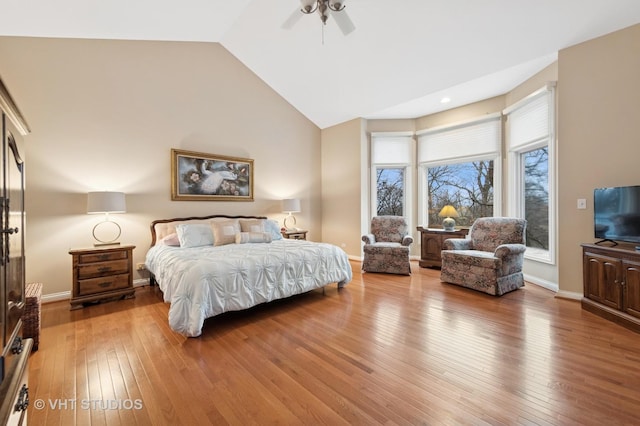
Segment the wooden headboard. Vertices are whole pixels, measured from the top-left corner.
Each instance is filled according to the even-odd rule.
[[[152,247],[159,241],[166,236],[176,232],[176,225],[183,223],[206,223],[212,220],[237,219],[268,219],[264,216],[247,216],[239,215],[235,216],[229,215],[208,215],[210,216],[177,218],[165,219],[160,219],[152,221],[150,226],[151,234],[151,245]]]

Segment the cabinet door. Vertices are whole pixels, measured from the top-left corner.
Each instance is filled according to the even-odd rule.
[[[593,300],[618,310],[622,309],[622,292],[621,288],[623,267],[621,260],[606,256],[591,253],[587,253],[584,258],[584,276],[585,296]]]
[[[640,262],[628,261],[624,261],[623,265],[625,274],[624,296],[623,300],[624,304],[624,311],[629,314],[634,316],[640,318]]]
[[[442,236],[438,233],[422,233],[422,258],[426,260],[432,260],[440,262],[441,260],[442,240]]]

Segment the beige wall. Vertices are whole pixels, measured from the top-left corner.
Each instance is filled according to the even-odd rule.
[[[268,215],[281,221],[280,199],[297,196],[302,202],[302,212],[297,214],[298,226],[307,228],[311,239],[321,239],[320,130],[266,85],[219,44],[0,37],[0,74],[32,128],[32,133],[25,137],[27,201],[27,280],[44,282],[44,295],[62,297],[71,287],[71,248],[92,246],[91,230],[99,217],[86,214],[86,192],[93,190],[118,190],[127,194],[127,214],[112,216],[122,227],[121,241],[135,244],[134,262],[142,262],[150,241],[149,224],[152,219],[215,213]],[[255,202],[190,202],[170,200],[170,148],[255,159]]]
[[[639,160],[640,156],[640,24],[632,27],[559,51],[558,67],[559,83],[558,137],[559,179],[559,284],[561,290],[582,293],[582,260],[580,243],[594,243],[593,224],[593,190],[597,187],[640,184]],[[579,197],[587,199],[587,210],[576,210],[576,201]]]
[[[361,208],[361,198],[366,194],[368,161],[367,150],[363,132],[363,120],[357,119],[322,130],[322,152],[321,156],[322,172],[322,214],[323,226],[322,241],[334,244],[343,248],[352,259],[360,259],[362,231],[361,227],[363,212]]]

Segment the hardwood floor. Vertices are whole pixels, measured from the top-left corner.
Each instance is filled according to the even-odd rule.
[[[40,349],[31,356],[29,421],[33,424],[61,425],[172,424],[367,424],[456,424],[616,425],[640,423],[640,335],[582,310],[578,302],[554,298],[554,293],[531,284],[499,298],[439,282],[439,271],[420,268],[414,262],[412,277],[359,273],[360,263],[353,262],[354,280],[340,291],[334,285],[299,296],[206,320],[202,337],[186,339],[168,328],[168,308],[155,288],[138,288],[135,299],[109,302],[70,312],[68,301],[43,305]]]

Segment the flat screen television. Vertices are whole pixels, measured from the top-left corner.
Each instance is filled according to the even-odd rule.
[[[594,190],[594,236],[604,241],[640,243],[640,186],[626,186],[618,187],[598,188]]]

